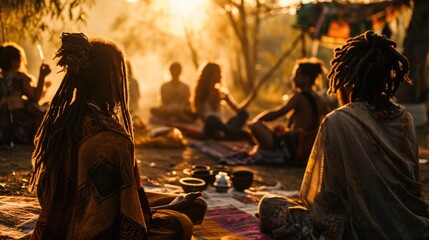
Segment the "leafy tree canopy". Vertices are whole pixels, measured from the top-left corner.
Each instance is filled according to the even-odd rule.
[[[2,0],[0,3],[0,13],[1,41],[28,39],[36,42],[42,32],[51,33],[50,36],[57,36],[57,32],[67,23],[73,22],[75,24],[85,24],[87,19],[86,9],[94,4],[94,0]]]

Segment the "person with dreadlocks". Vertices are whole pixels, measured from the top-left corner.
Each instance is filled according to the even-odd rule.
[[[13,42],[7,42],[0,46],[0,144],[23,143],[28,144],[33,142],[33,138],[42,119],[44,113],[38,103],[43,93],[46,76],[51,72],[49,65],[43,63],[40,67],[38,81],[35,87],[31,85],[32,78],[25,73],[26,58],[25,53],[21,46]],[[24,95],[27,99],[23,99]]]
[[[314,90],[317,85],[317,80],[321,80],[322,75],[325,71],[323,64],[319,59],[301,59],[297,61],[293,70],[291,80],[294,86],[292,96],[282,105],[258,114],[250,123],[250,127],[256,146],[251,152],[257,163],[296,165],[305,167],[321,120],[328,111],[327,105],[321,96]],[[267,123],[286,116],[290,119],[289,123],[286,126],[282,125],[272,128]]]
[[[410,83],[407,59],[395,50],[396,43],[370,30],[360,35],[349,39],[342,47],[335,49],[328,78],[329,82],[329,93],[336,93],[342,106],[327,115],[321,125],[306,169],[300,191],[300,199],[296,200],[272,196],[263,197],[259,206],[259,213],[262,229],[273,232],[275,237],[289,239],[292,235],[300,239],[318,239],[322,235],[328,239],[429,239],[429,216],[428,205],[422,198],[422,187],[419,177],[418,149],[412,116],[402,106],[391,101],[402,82]]]
[[[31,191],[37,183],[37,192],[41,208],[41,212],[31,239],[146,239],[151,237],[159,239],[191,239],[193,225],[201,222],[207,206],[200,193],[193,193],[176,198],[172,195],[164,196],[153,194],[146,194],[142,186],[134,152],[133,137],[133,129],[128,102],[128,83],[125,56],[117,44],[103,39],[88,39],[83,33],[63,33],[61,47],[57,53],[58,65],[64,68],[65,74],[60,86],[54,97],[35,138],[35,148],[32,158],[35,169],[31,181]]]

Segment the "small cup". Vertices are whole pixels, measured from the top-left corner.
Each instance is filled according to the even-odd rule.
[[[244,170],[239,170],[241,171],[236,171],[232,173],[232,177],[231,178],[234,189],[238,191],[243,191],[251,186],[253,182],[253,177],[254,175],[252,171]]]
[[[196,178],[186,177],[184,178],[179,179],[179,182],[181,186],[185,193],[202,191],[203,190],[206,188],[206,184],[204,180]]]
[[[204,180],[206,182],[206,186],[212,182],[212,174],[210,170],[204,169],[196,169],[191,171],[191,176],[194,178],[198,178]]]

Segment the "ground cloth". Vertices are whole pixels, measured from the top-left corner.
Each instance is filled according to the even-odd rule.
[[[236,143],[228,142],[228,143],[217,141],[190,141],[189,144],[192,147],[206,154],[216,161],[220,164],[233,165],[243,165],[254,164],[255,160],[249,153],[252,147],[249,145],[242,142],[240,143]]]
[[[217,239],[271,239],[270,235],[260,233],[259,228],[259,220],[253,215],[257,212],[258,206],[259,198],[268,192],[249,193],[251,192],[237,192],[231,189],[228,193],[217,193],[211,187],[202,193],[208,204],[208,210],[202,225],[194,226],[194,238],[199,240],[206,239],[210,240]],[[6,196],[0,196],[0,240],[7,239],[29,239],[30,235],[34,228],[40,211],[40,207],[37,198]],[[298,193],[296,191],[273,190],[268,193],[290,196]],[[144,187],[151,191],[166,192],[170,192],[174,189],[148,187]]]
[[[30,239],[32,231],[35,227],[37,219],[39,215],[40,210],[40,206],[37,198],[25,197],[4,196],[0,196],[0,239]]]

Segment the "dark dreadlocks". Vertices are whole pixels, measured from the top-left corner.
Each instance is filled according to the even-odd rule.
[[[390,100],[395,94],[401,82],[406,81],[411,84],[412,82],[408,77],[409,69],[407,59],[395,50],[396,43],[388,39],[384,36],[377,35],[372,31],[368,31],[358,36],[348,39],[342,47],[334,50],[334,57],[331,61],[332,67],[327,76],[329,80],[329,93],[336,93],[341,87],[352,86],[352,92],[350,101],[363,100],[374,106],[380,110],[385,110],[391,105]]]
[[[128,107],[128,88],[125,59],[124,54],[117,44],[100,39],[93,39],[89,41],[83,33],[63,33],[61,39],[63,44],[54,57],[59,58],[58,65],[64,68],[66,73],[61,84],[52,101],[50,107],[39,128],[35,138],[35,150],[32,157],[32,161],[35,169],[31,181],[32,190],[39,180],[41,173],[45,175],[43,184],[47,184],[48,191],[54,191],[58,176],[66,166],[64,166],[65,159],[76,159],[76,151],[80,137],[80,128],[83,119],[88,112],[93,110],[87,105],[94,91],[100,91],[103,95],[109,114],[116,118],[123,126],[126,132],[133,138],[133,132],[131,119]]]
[[[316,80],[322,77],[322,74],[326,73],[326,69],[324,66],[322,61],[317,59],[308,58],[304,58],[304,59],[297,60],[296,65],[302,74],[309,77],[311,85],[315,84]]]

